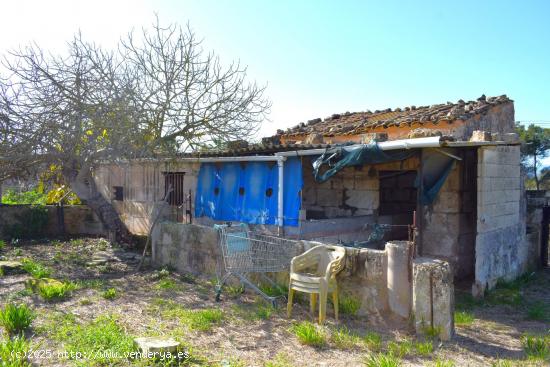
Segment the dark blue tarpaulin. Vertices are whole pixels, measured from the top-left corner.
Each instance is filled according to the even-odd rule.
[[[198,180],[195,202],[195,216],[199,217],[206,216],[217,220],[230,221],[236,221],[253,224],[277,224],[278,170],[276,162],[232,162],[230,163],[205,163],[201,164]],[[301,162],[299,158],[289,158],[284,162],[283,188],[283,221],[285,226],[297,226],[301,203],[300,194],[303,184]]]

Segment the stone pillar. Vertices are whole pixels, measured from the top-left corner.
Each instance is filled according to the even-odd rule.
[[[387,259],[387,278],[388,298],[390,310],[396,314],[405,318],[409,318],[411,307],[411,290],[410,267],[410,255],[411,243],[407,241],[394,241],[386,243]]]
[[[415,320],[415,327],[417,335],[423,335],[431,328],[439,331],[439,338],[444,341],[451,339],[454,334],[454,296],[453,273],[451,268],[448,262],[436,259],[422,257],[414,260],[413,265],[413,309]]]

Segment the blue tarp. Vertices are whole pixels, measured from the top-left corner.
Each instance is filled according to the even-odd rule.
[[[199,173],[195,203],[195,216],[199,217],[206,216],[216,220],[229,221],[236,221],[253,224],[276,224],[277,214],[278,180],[278,168],[275,162],[234,162],[229,163],[202,163]],[[303,185],[301,160],[297,158],[290,158],[284,162],[283,220],[285,226],[297,226],[301,203],[300,195]]]

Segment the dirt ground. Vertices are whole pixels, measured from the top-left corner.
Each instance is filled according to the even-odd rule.
[[[127,334],[133,337],[159,335],[172,336],[186,345],[199,357],[197,364],[227,366],[362,366],[373,351],[359,344],[343,348],[337,347],[329,340],[324,346],[316,347],[301,344],[292,331],[292,326],[299,321],[312,320],[307,304],[296,304],[292,319],[287,319],[284,307],[262,313],[267,307],[252,293],[239,294],[236,289],[229,289],[219,303],[215,303],[213,280],[192,277],[149,269],[137,273],[135,269],[138,256],[113,247],[104,240],[94,239],[80,239],[71,241],[37,241],[9,244],[0,252],[0,259],[15,260],[29,258],[48,266],[53,272],[51,277],[76,282],[81,285],[65,300],[50,303],[24,289],[25,283],[31,276],[26,274],[0,276],[0,305],[11,301],[28,303],[38,314],[30,333],[33,349],[61,351],[64,345],[50,337],[56,318],[71,315],[78,324],[90,321],[101,315],[114,315]],[[412,353],[401,358],[401,366],[485,366],[544,365],[548,362],[526,362],[520,339],[525,332],[543,334],[550,331],[548,319],[536,321],[527,319],[524,308],[505,304],[486,305],[472,304],[467,309],[474,319],[463,326],[457,326],[455,338],[450,342],[434,344],[434,351],[426,355]],[[375,325],[363,317],[342,315],[339,324],[334,323],[332,310],[329,306],[327,324],[323,329],[329,334],[342,325],[361,336],[373,331],[382,335],[382,352],[391,341],[416,340],[411,331]],[[164,311],[167,305],[178,306],[184,309],[221,309],[223,319],[208,330],[194,330],[180,324],[177,317],[171,317]],[[546,269],[535,275],[536,279],[521,290],[521,297],[546,307],[550,305],[550,271]],[[73,365],[76,361],[51,357],[31,359],[32,365],[47,366]],[[116,298],[106,299],[101,295],[108,288],[116,288]],[[457,301],[469,298],[457,291]],[[124,366],[133,363],[128,360],[116,362]]]

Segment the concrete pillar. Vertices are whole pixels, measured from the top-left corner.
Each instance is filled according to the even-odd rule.
[[[439,331],[439,338],[444,341],[451,339],[454,334],[454,294],[453,275],[451,267],[448,262],[436,259],[423,257],[415,259],[413,263],[413,309],[415,320],[415,327],[417,335],[423,335],[430,329]]]
[[[387,278],[388,298],[390,310],[396,314],[405,318],[409,318],[411,307],[411,290],[410,267],[410,253],[411,243],[407,241],[394,241],[386,243],[387,259]]]

